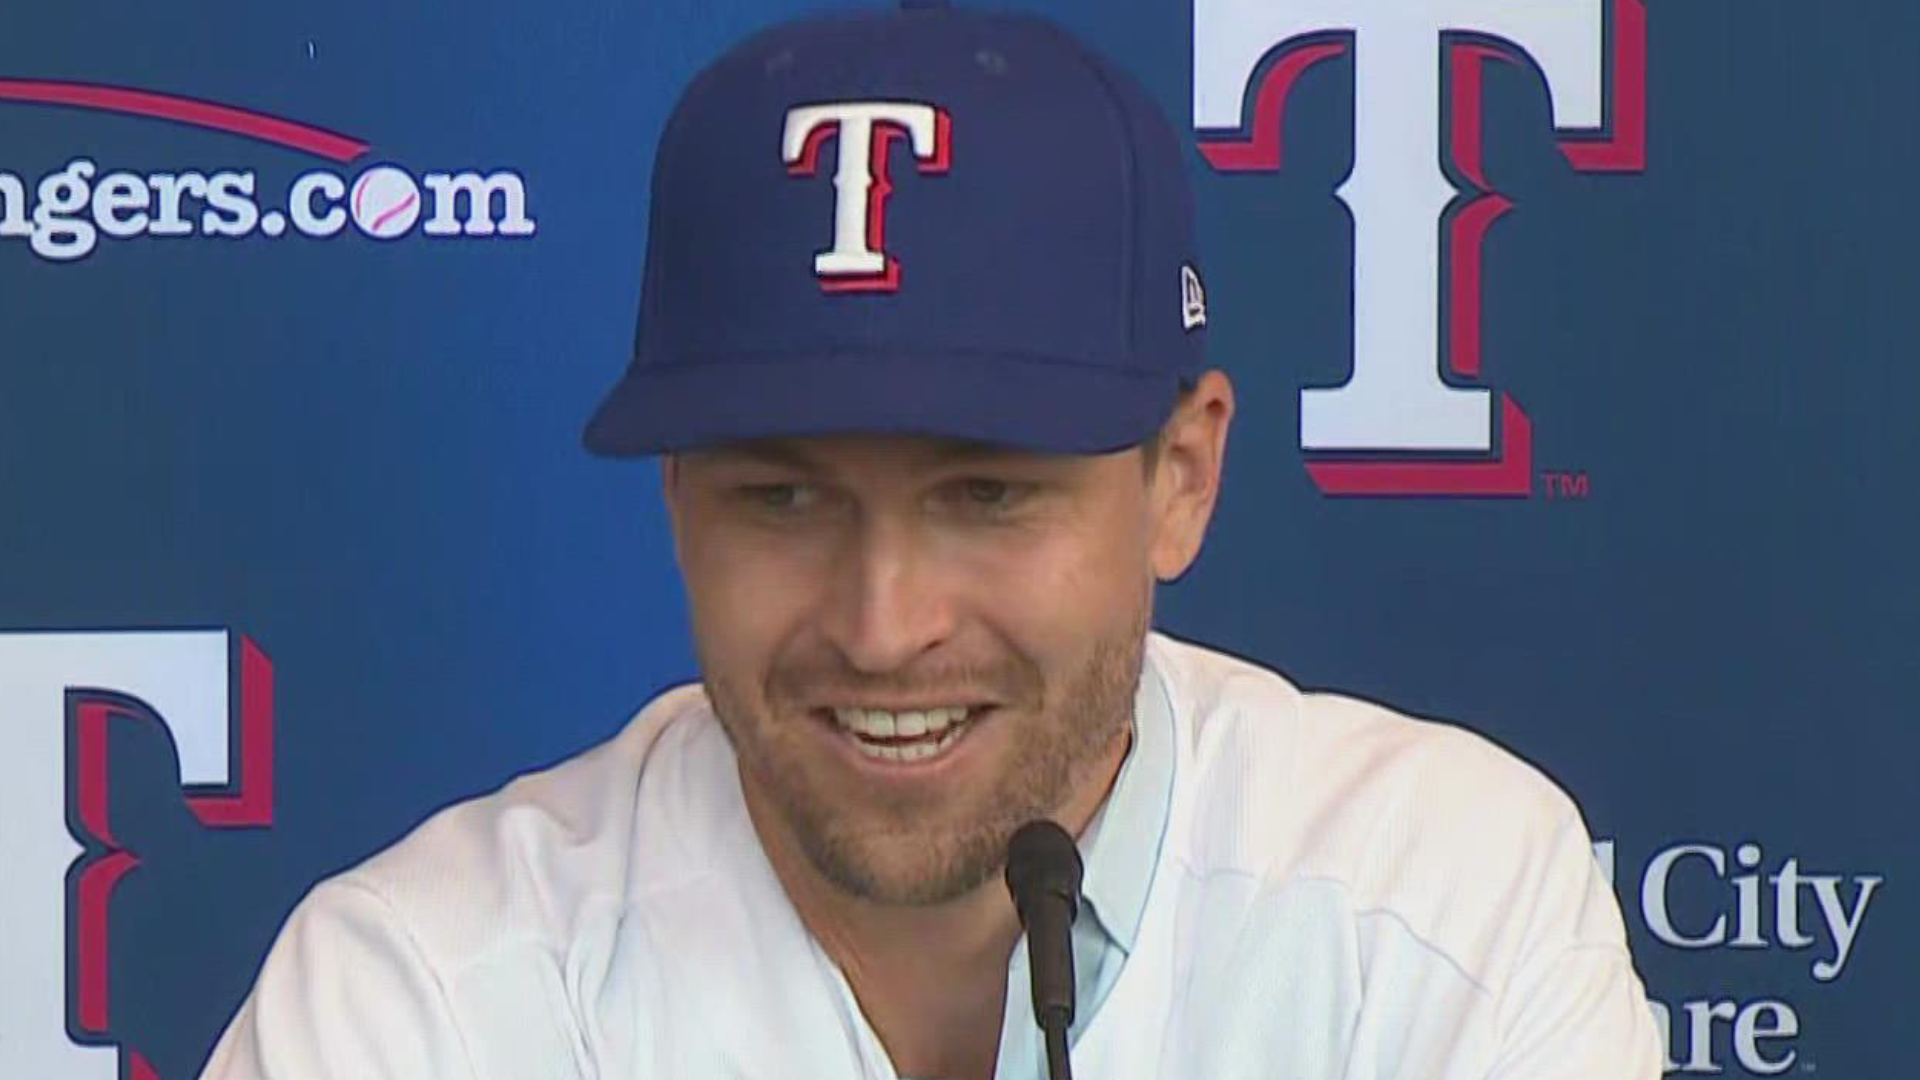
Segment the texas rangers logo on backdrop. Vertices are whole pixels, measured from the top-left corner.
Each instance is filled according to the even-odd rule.
[[[1281,129],[1290,90],[1304,70],[1331,57],[1352,54],[1355,105],[1354,167],[1335,192],[1353,219],[1353,371],[1340,386],[1305,388],[1300,395],[1300,442],[1311,478],[1324,493],[1341,495],[1526,496],[1532,485],[1532,421],[1516,400],[1483,377],[1481,349],[1481,245],[1488,229],[1511,205],[1485,178],[1481,157],[1481,67],[1491,61],[1533,64],[1545,80],[1561,150],[1576,171],[1639,172],[1645,165],[1645,9],[1641,0],[1340,0],[1194,0],[1194,122],[1205,158],[1224,173],[1281,169]],[[1442,116],[1451,116],[1444,153],[1470,189],[1456,190],[1442,165]],[[1534,359],[1499,357],[1501,366]]]
[[[145,725],[159,730],[174,749],[187,808],[199,829],[259,828],[273,822],[273,669],[266,655],[248,638],[218,631],[0,632],[0,721],[8,737],[0,765],[0,919],[8,929],[0,971],[0,1062],[7,1076],[92,1080],[167,1080],[121,1031],[112,1004],[127,997],[111,985],[115,893],[147,860],[163,861],[168,853],[142,850],[131,832],[142,822],[115,820],[113,786],[120,773],[109,749],[111,732]]]

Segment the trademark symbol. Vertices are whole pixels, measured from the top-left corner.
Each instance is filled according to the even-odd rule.
[[[1551,500],[1583,500],[1589,497],[1591,490],[1588,474],[1584,471],[1561,471],[1547,470],[1540,474],[1546,497]]]

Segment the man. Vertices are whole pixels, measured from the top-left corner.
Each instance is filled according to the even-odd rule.
[[[1217,495],[1234,396],[1226,376],[1202,364],[1206,320],[1179,139],[1133,80],[1044,21],[922,7],[790,23],[744,42],[693,81],[659,148],[636,357],[586,435],[599,454],[658,455],[703,678],[651,701],[611,743],[435,817],[393,849],[315,889],[294,913],[204,1074],[210,1079],[1036,1078],[1046,1075],[1017,915],[1001,877],[1010,835],[1026,821],[1051,818],[1076,837],[1087,868],[1075,952],[1074,1070],[1082,1077],[1403,1080],[1654,1078],[1661,1058],[1618,915],[1575,807],[1541,776],[1477,737],[1350,699],[1302,693],[1260,667],[1149,632],[1154,585],[1180,576],[1196,557]]]

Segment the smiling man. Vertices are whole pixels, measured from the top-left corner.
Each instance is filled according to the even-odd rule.
[[[1155,585],[1181,576],[1198,556],[1219,489],[1234,393],[1202,353],[1207,320],[1180,139],[1131,78],[1047,22],[921,6],[788,23],[741,44],[694,80],[664,130],[656,164],[639,334],[631,367],[588,425],[587,445],[608,457],[657,456],[703,679],[654,699],[607,745],[436,816],[397,846],[313,890],[292,916],[204,1074],[212,1080],[1040,1079],[1049,1068],[1030,1008],[1021,926],[1001,876],[1015,829],[1048,818],[1075,837],[1085,864],[1084,902],[1073,928],[1072,1064],[1080,1077],[1315,1080],[1653,1080],[1661,1055],[1615,904],[1575,806],[1543,776],[1474,735],[1345,697],[1301,692],[1270,670],[1150,631]]]

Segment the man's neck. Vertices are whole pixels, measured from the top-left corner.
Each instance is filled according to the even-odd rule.
[[[824,895],[787,888],[802,919],[845,977],[901,1077],[988,1080],[994,1072],[1005,1001],[1008,962],[1021,927],[1005,889],[996,879],[954,901],[938,906],[902,907],[865,903],[838,895]]]
[[[763,847],[800,919],[844,975],[900,1076],[936,1080],[992,1080],[1006,1004],[1008,964],[1021,930],[1009,893],[997,876],[947,904],[914,906],[879,904],[848,895],[822,877],[750,791],[746,802]],[[1072,834],[1079,836],[1106,799],[1131,743],[1130,729],[1102,754],[1055,819]]]

